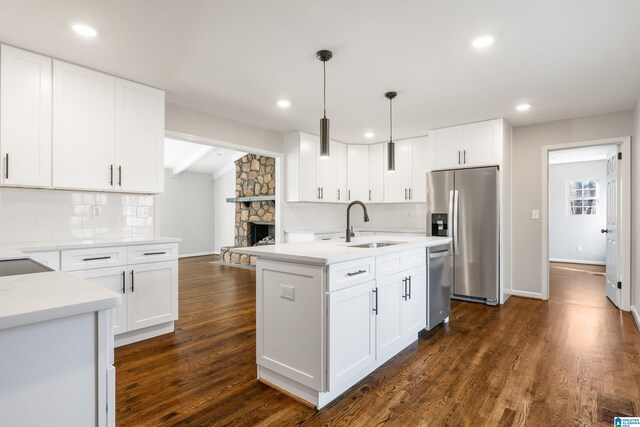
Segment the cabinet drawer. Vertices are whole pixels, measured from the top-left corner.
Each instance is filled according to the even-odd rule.
[[[40,252],[24,252],[32,259],[55,270],[60,270],[60,251],[42,251]]]
[[[329,265],[329,292],[333,292],[339,290],[375,279],[375,258],[370,257],[351,261]]]
[[[121,266],[126,264],[127,247],[123,246],[117,247],[107,247],[69,250],[61,251],[61,269],[64,271],[73,271],[100,268]]]
[[[404,270],[426,264],[427,251],[426,248],[418,248],[420,249],[409,250],[376,257],[376,276],[379,278]]]
[[[141,245],[128,246],[127,263],[130,264],[137,264],[151,262],[169,261],[178,259],[178,243],[169,243],[165,244]]]

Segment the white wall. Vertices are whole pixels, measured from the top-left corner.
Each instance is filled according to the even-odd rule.
[[[214,180],[214,206],[215,228],[214,250],[219,253],[221,246],[234,246],[235,209],[235,203],[226,203],[226,198],[231,198],[235,197],[235,167]]]
[[[177,176],[173,176],[171,170],[165,169],[165,190],[163,194],[156,196],[159,221],[160,236],[178,237],[182,239],[178,249],[181,256],[195,254],[210,253],[214,252],[214,188],[212,174],[184,172]]]
[[[426,231],[426,205],[414,203],[408,204],[367,204],[365,201],[371,222],[364,223],[361,206],[354,206],[351,211],[351,217],[352,225],[357,228],[396,229],[403,229],[417,231]],[[297,231],[334,230],[340,231],[346,228],[346,212],[347,204],[299,203],[284,203],[285,232]]]
[[[632,210],[632,271],[633,285],[631,291],[631,304],[638,327],[640,328],[640,229],[640,132],[640,97],[634,112],[634,117],[632,145],[632,195],[633,199]]]
[[[0,192],[0,243],[35,242],[58,240],[85,240],[119,238],[154,237],[154,196],[111,193],[101,193],[36,189],[2,188]],[[137,212],[139,207],[146,208],[147,218],[139,218]],[[95,207],[101,211],[94,217]]]
[[[167,103],[165,107],[165,128],[169,131],[173,131],[217,141],[224,146],[238,146],[255,148],[260,155],[265,151],[284,153],[284,135],[278,132],[268,130],[210,114],[194,110],[174,104]]]
[[[513,179],[512,195],[513,245],[513,290],[541,294],[541,273],[542,269],[541,250],[542,241],[540,221],[531,218],[532,209],[541,209],[541,182],[542,146],[632,135],[633,129],[633,111],[624,111],[519,127],[513,129],[512,175]]]
[[[551,260],[557,260],[605,264],[606,259],[606,236],[599,231],[606,227],[606,160],[592,161],[549,165],[549,256]],[[598,202],[596,209],[596,215],[569,215],[568,202],[568,180],[580,180],[597,178],[600,184]],[[582,251],[577,250],[578,245],[582,246]]]

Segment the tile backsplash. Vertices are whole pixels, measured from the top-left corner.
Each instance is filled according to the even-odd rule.
[[[2,188],[0,192],[0,243],[25,242],[37,242],[55,240],[75,240],[119,238],[154,237],[154,196],[111,193],[100,193],[69,191],[30,189]]]

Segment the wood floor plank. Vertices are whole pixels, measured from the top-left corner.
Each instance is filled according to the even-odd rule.
[[[454,301],[449,324],[421,334],[418,340],[323,410],[316,411],[256,381],[255,326],[255,272],[212,263],[214,256],[180,259],[180,316],[174,333],[116,349],[117,387],[117,421],[120,426],[244,425],[251,426],[291,425],[364,426],[460,426],[483,425],[489,426],[610,425],[614,411],[637,411],[640,406],[640,335],[630,314],[619,311],[604,297],[603,267],[553,263],[550,270],[550,301],[542,301],[513,297],[503,306],[497,307]]]

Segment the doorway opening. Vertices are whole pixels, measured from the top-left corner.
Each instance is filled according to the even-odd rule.
[[[256,263],[249,256],[234,252],[234,248],[252,245],[274,244],[281,239],[281,214],[277,208],[281,193],[280,154],[255,149],[171,132],[165,139],[165,193],[159,196],[158,204],[159,218],[158,234],[181,237],[180,257],[211,255],[219,255],[220,262],[248,267]]]
[[[629,310],[630,294],[630,242],[629,238],[630,210],[629,137],[543,147],[543,208],[542,212],[543,238],[543,299],[555,298],[565,301],[591,305],[608,305],[607,299],[620,309]]]

